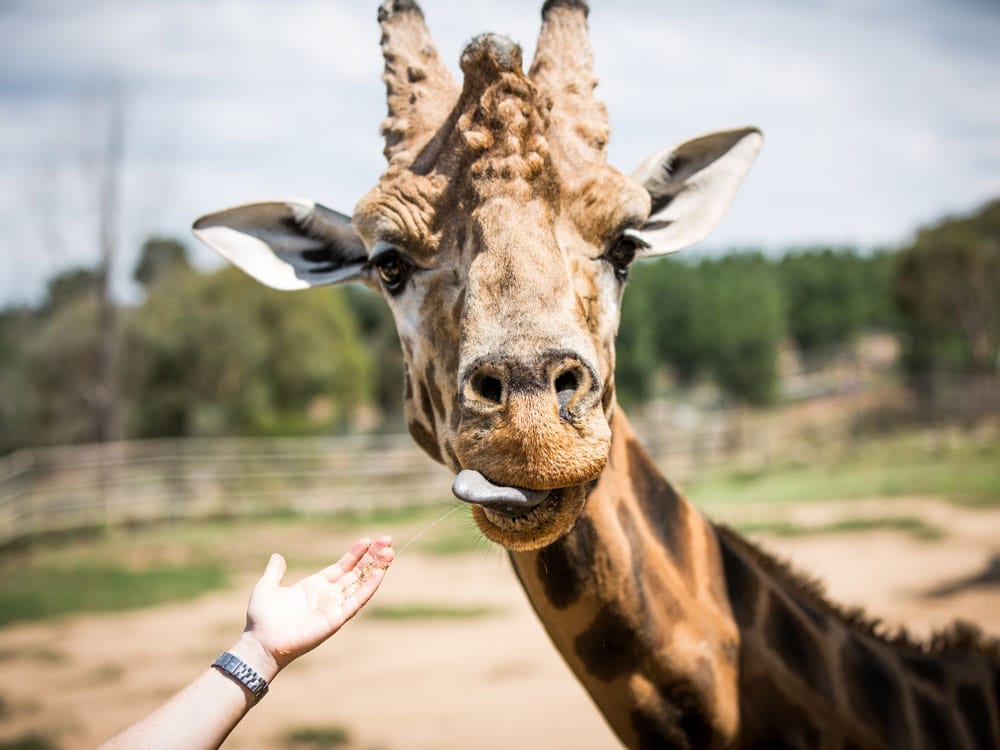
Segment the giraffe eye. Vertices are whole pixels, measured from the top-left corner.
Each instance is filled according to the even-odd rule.
[[[398,294],[405,285],[413,270],[413,266],[395,250],[388,250],[381,253],[371,261],[379,276],[386,290],[391,294]]]
[[[650,246],[638,231],[631,229],[627,229],[619,235],[615,241],[611,244],[603,257],[612,267],[617,278],[623,283],[627,278],[629,269],[639,251]]]

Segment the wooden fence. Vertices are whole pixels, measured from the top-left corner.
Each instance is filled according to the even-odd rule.
[[[283,513],[322,513],[436,504],[450,499],[451,472],[430,460],[407,435],[362,435],[343,437],[303,438],[232,438],[141,441],[22,450],[0,458],[0,547],[37,534],[153,521]],[[843,441],[852,414],[863,405],[856,403],[825,410],[813,400],[794,408],[758,413],[736,410],[698,410],[677,404],[654,406],[632,420],[635,428],[654,459],[672,479],[683,481],[722,464],[747,469],[790,458],[807,460],[809,451]]]

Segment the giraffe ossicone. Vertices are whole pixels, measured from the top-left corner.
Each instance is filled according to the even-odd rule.
[[[404,356],[404,413],[411,436],[429,455],[455,471],[454,494],[469,504],[482,534],[508,549],[515,572],[554,643],[624,744],[630,747],[999,747],[1000,658],[979,642],[906,650],[840,613],[749,545],[706,521],[660,474],[636,439],[614,396],[615,346],[621,298],[633,260],[675,252],[702,239],[720,220],[763,143],[759,129],[748,127],[708,134],[656,152],[627,175],[607,164],[608,118],[596,97],[584,1],[546,0],[535,58],[525,74],[520,48],[506,37],[476,36],[460,57],[464,80],[459,87],[439,58],[419,6],[411,0],[387,0],[378,8],[388,111],[382,126],[388,168],[349,216],[310,201],[297,199],[239,206],[200,218],[194,234],[261,282],[283,290],[359,281],[383,295],[394,316]]]

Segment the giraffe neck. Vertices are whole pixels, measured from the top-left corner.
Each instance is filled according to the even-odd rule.
[[[709,747],[729,744],[736,735],[738,716],[737,674],[739,639],[724,586],[719,552],[712,527],[659,475],[619,407],[612,422],[613,437],[609,461],[572,532],[553,544],[538,551],[510,553],[513,565],[532,604],[556,646],[622,740],[628,747]]]
[[[814,585],[804,583],[731,532],[714,528],[662,477],[638,441],[620,408],[615,411],[610,459],[573,531],[541,551],[510,553],[514,569],[550,637],[626,747],[918,747],[924,737],[932,738],[927,747],[995,747],[996,743],[1000,668],[975,652],[931,654],[885,641],[825,604]]]
[[[864,621],[859,613],[846,614],[825,601],[817,584],[803,579],[728,529],[717,530],[732,611],[740,631],[740,738],[743,745],[766,747],[984,748],[1000,746],[1000,644],[985,642],[971,626],[954,626],[951,633],[936,637],[932,644],[918,644],[903,635],[890,639],[879,633],[876,623]]]

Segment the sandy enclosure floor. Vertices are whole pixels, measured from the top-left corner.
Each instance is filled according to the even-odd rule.
[[[308,727],[342,727],[349,732],[351,748],[409,750],[448,748],[616,748],[618,743],[547,639],[501,553],[485,551],[438,558],[408,551],[397,558],[375,605],[486,607],[490,613],[474,618],[387,620],[364,613],[330,641],[283,672],[267,697],[234,732],[226,748],[282,748],[287,731]],[[62,748],[90,747],[157,705],[207,665],[241,630],[245,601],[253,579],[247,578],[231,591],[202,596],[194,601],[116,615],[76,617],[0,630],[0,741],[37,731],[55,739]],[[832,597],[845,604],[860,605],[892,626],[900,624],[921,635],[960,616],[1000,635],[1000,585],[951,585],[975,578],[1000,552],[1000,511],[967,511],[928,503],[918,509],[946,531],[944,538],[925,542],[897,532],[871,532],[819,537],[761,538],[765,546],[825,581]],[[311,543],[340,551],[348,537],[324,537]]]

